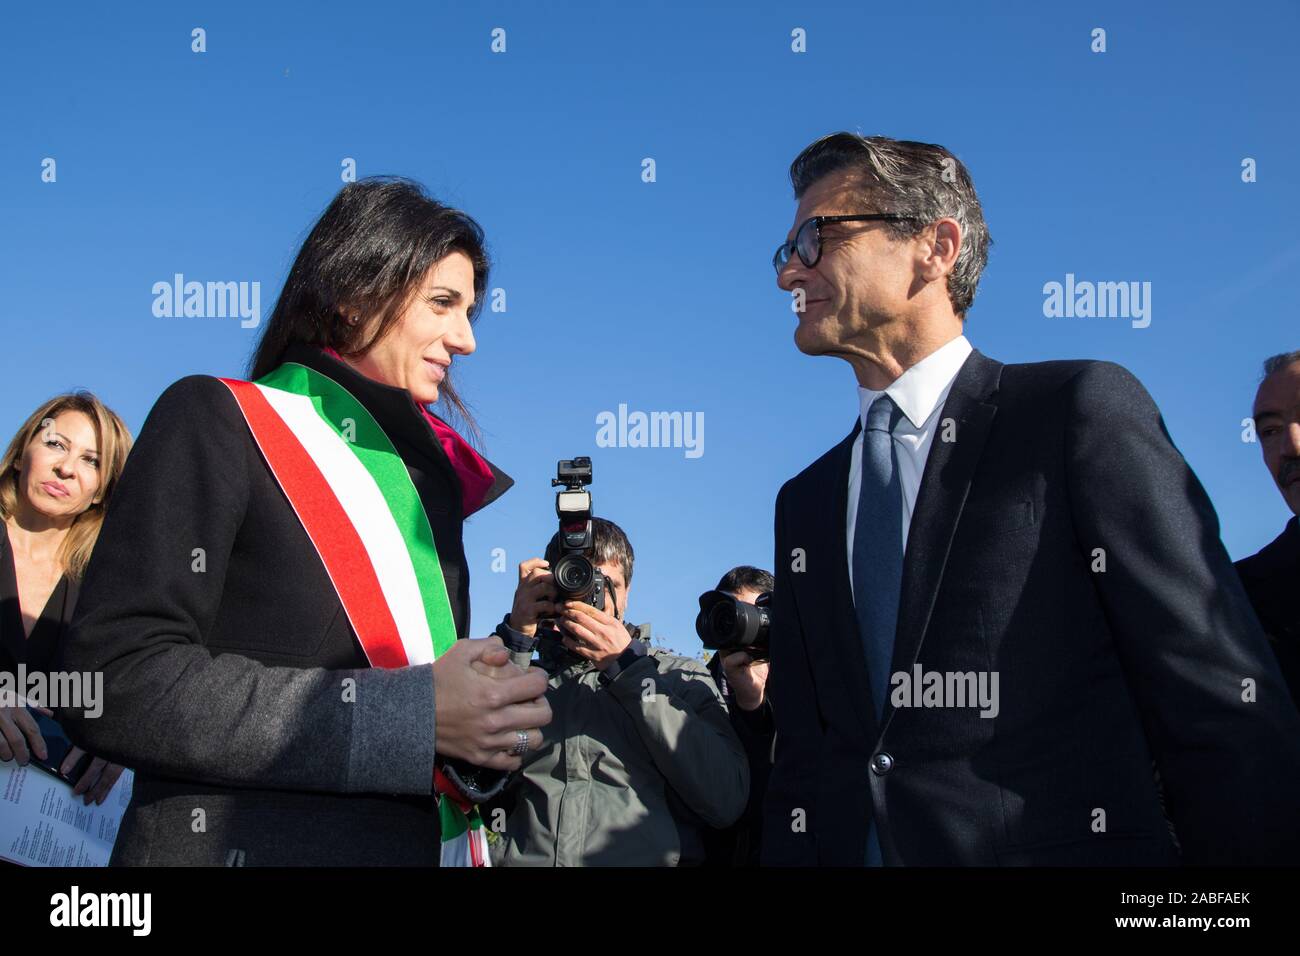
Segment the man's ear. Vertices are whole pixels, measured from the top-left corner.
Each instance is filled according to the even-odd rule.
[[[940,275],[945,274],[953,268],[958,257],[962,238],[960,224],[950,218],[945,217],[937,221],[932,242],[929,249],[928,262],[928,271]]]

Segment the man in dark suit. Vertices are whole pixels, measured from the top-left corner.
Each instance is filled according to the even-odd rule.
[[[1255,431],[1268,469],[1293,515],[1277,538],[1259,552],[1236,563],[1238,573],[1268,637],[1294,700],[1300,701],[1300,529],[1296,515],[1300,515],[1300,350],[1273,356],[1264,363],[1264,377],[1257,391],[1253,412]]]
[[[812,143],[790,167],[798,206],[794,229],[775,257],[779,285],[795,297],[797,346],[806,354],[839,356],[852,364],[858,381],[858,419],[841,442],[781,488],[777,501],[770,699],[776,726],[775,763],[766,801],[762,856],[767,864],[894,865],[1162,865],[1180,862],[1300,862],[1300,720],[1219,537],[1217,517],[1200,483],[1172,444],[1153,400],[1129,372],[1111,363],[1083,361],[1004,365],[974,351],[961,333],[990,243],[978,199],[966,168],[943,147],[842,133]],[[1161,810],[1161,786],[1177,843]]]

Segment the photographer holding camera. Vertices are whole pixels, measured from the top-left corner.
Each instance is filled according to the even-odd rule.
[[[722,693],[733,729],[748,756],[751,778],[750,798],[740,819],[730,828],[712,831],[706,838],[706,858],[709,866],[759,866],[762,805],[771,768],[774,733],[771,705],[765,692],[769,668],[767,635],[769,623],[766,607],[775,583],[771,572],[752,566],[738,566],[724,574],[715,590],[700,596],[701,612],[697,620],[697,631],[705,647],[716,650],[706,666]]]
[[[561,462],[560,475],[570,489],[557,495],[562,528],[547,546],[544,558],[522,562],[513,607],[497,629],[519,666],[529,666],[534,649],[550,683],[545,696],[554,716],[541,749],[527,755],[517,777],[485,813],[494,865],[570,866],[575,865],[698,865],[704,862],[704,835],[710,827],[729,827],[742,813],[750,787],[746,754],[731,727],[720,693],[701,663],[649,646],[650,625],[631,626],[624,621],[635,559],[630,542],[617,524],[590,516],[590,495],[572,489],[590,481],[590,461]]]

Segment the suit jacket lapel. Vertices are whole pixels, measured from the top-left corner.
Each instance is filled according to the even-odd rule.
[[[939,429],[932,443],[913,512],[905,551],[898,621],[891,673],[910,672],[918,656],[941,582],[951,542],[997,409],[991,398],[997,389],[1002,365],[974,350],[958,372],[940,415]],[[954,441],[944,441],[943,420],[956,422]],[[893,711],[886,700],[884,721],[886,730]]]

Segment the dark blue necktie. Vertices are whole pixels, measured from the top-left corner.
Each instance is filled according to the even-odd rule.
[[[861,477],[853,544],[853,584],[854,600],[878,725],[882,718],[895,640],[903,567],[902,526],[902,493],[892,435],[902,412],[886,394],[879,395],[868,409],[862,444]],[[866,862],[870,867],[883,864],[874,818],[869,826]]]

